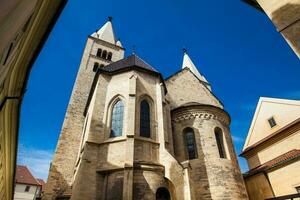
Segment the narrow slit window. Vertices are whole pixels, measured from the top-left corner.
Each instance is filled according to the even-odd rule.
[[[107,60],[111,61],[112,57],[112,53],[110,51],[107,56]]]
[[[185,142],[186,140],[186,145],[188,156],[188,158],[189,160],[197,158],[196,144],[195,139],[194,132],[192,128],[187,128],[184,130]]]
[[[95,62],[93,68],[94,73],[96,70],[97,72],[98,66],[99,68],[99,63]]]
[[[218,149],[220,158],[226,158],[226,154],[224,146],[223,135],[222,130],[220,128],[216,128],[215,131],[215,136]]]
[[[150,108],[149,103],[145,100],[143,100],[140,105],[140,136],[145,137],[151,138],[150,123]]]
[[[103,50],[99,48],[97,51],[97,52],[96,56],[99,57],[101,57],[102,51]]]
[[[276,121],[275,121],[274,117],[272,117],[268,119],[269,124],[271,128],[272,128],[277,125]]]
[[[111,125],[111,130],[110,137],[117,137],[122,136],[123,126],[123,121],[124,109],[124,105],[122,101],[120,100],[118,100],[114,105],[112,110]]]
[[[104,50],[101,57],[104,59],[107,59],[107,52],[108,51]]]

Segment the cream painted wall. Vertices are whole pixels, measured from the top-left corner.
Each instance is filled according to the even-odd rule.
[[[15,189],[14,200],[34,200],[36,199],[36,195],[39,193],[40,187],[36,186],[30,185],[27,186],[30,186],[30,188],[28,192],[25,192],[25,189],[27,185],[24,185],[26,184],[16,184]]]
[[[294,100],[277,99],[271,98],[267,98],[261,97],[257,106],[255,114],[251,124],[245,144],[243,150],[268,136],[283,127],[300,117],[300,101]],[[273,116],[277,124],[275,127],[271,128],[268,122],[268,119]]]
[[[300,186],[300,160],[296,161],[297,162],[292,163],[268,173],[268,176],[275,195],[276,196],[280,196],[289,194],[293,194],[297,193],[297,192],[295,188]]]

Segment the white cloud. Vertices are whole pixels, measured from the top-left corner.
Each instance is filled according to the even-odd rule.
[[[41,178],[45,180],[46,182],[48,175],[48,173],[53,154],[53,150],[38,149],[36,148],[26,147],[23,145],[19,145],[18,158],[17,163],[21,165],[26,165],[30,170],[35,177],[36,178]]]
[[[239,143],[241,143],[245,140],[241,137],[232,135],[232,138],[234,142]]]

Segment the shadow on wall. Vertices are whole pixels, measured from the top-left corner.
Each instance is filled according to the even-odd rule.
[[[61,183],[61,185],[68,185],[67,181],[64,180],[62,174],[55,168],[57,167],[51,164],[50,168],[51,174],[49,172],[49,176],[53,176],[52,178],[48,177],[47,185],[51,186],[48,188],[52,188],[54,186],[58,185],[57,182]],[[50,190],[45,190],[42,195],[42,199],[45,200],[52,199],[53,193],[54,193],[58,196],[65,197],[63,196],[68,196],[69,193],[70,195],[71,189],[70,185],[69,187],[53,188],[53,190],[49,191]]]
[[[273,12],[272,12],[270,17],[277,29],[285,38],[290,45],[294,50],[296,54],[300,57],[300,41],[299,37],[300,33],[300,3],[296,4],[295,4],[288,3],[283,6]]]

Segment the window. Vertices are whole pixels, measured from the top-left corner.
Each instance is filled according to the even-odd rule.
[[[186,144],[188,156],[189,160],[194,159],[197,157],[196,146],[194,134],[194,132],[192,128],[186,128],[184,131],[184,133]]]
[[[145,137],[151,138],[150,123],[150,108],[149,103],[145,100],[143,100],[140,105],[140,136]]]
[[[275,121],[274,117],[272,117],[268,119],[269,124],[271,128],[272,128],[277,125],[276,121]]]
[[[110,52],[109,51],[107,58],[107,60],[111,61],[112,57],[112,53]]]
[[[117,137],[122,135],[123,127],[123,121],[124,109],[124,105],[122,101],[120,100],[118,100],[114,105],[112,111],[111,126],[111,130],[110,137]]]
[[[216,129],[215,127],[215,136],[218,149],[220,158],[226,158],[226,155],[224,145],[223,138],[223,134],[221,129],[217,127]]]
[[[24,191],[27,192],[31,191],[30,190],[30,186],[26,185],[28,186],[26,186]]]
[[[165,187],[161,187],[157,189],[156,194],[156,200],[170,200],[170,194],[168,190],[169,189],[163,188]]]
[[[101,57],[105,59],[107,59],[107,52],[108,51],[104,50]]]
[[[97,72],[98,66],[99,68],[99,63],[95,62],[93,68],[94,73],[96,70]]]
[[[102,50],[99,48],[97,51],[97,52],[96,56],[99,57],[101,57]]]
[[[300,186],[299,186],[295,188],[298,194],[299,193],[300,195]]]

